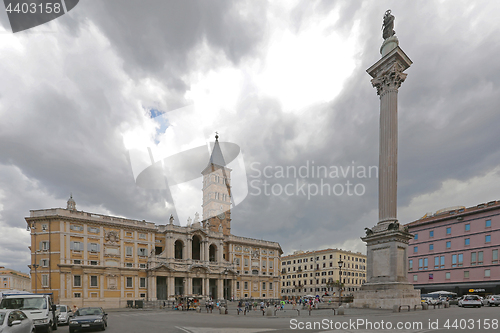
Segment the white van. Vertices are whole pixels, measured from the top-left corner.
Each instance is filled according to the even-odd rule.
[[[49,333],[53,330],[57,330],[57,326],[56,307],[52,303],[50,296],[45,294],[5,294],[4,292],[0,305],[0,309],[15,309],[22,310],[29,318],[33,320],[37,333],[41,332],[45,332]]]

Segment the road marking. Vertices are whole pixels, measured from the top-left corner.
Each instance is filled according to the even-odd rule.
[[[188,333],[248,333],[267,332],[274,331],[277,329],[263,328],[258,329],[248,328],[211,328],[201,327],[203,328],[197,327],[175,327],[182,330]]]

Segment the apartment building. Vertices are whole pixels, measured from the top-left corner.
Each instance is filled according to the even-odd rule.
[[[31,283],[29,275],[18,271],[0,266],[0,292],[8,292],[9,290],[13,290],[26,291],[31,292]]]
[[[287,299],[302,297],[308,295],[323,295],[327,294],[332,295],[338,288],[331,284],[337,281],[341,281],[344,285],[344,292],[349,293],[357,290],[366,281],[366,255],[358,252],[353,252],[340,249],[326,249],[315,251],[296,251],[291,255],[281,257],[281,297]],[[339,261],[342,262],[341,271],[339,267]],[[342,275],[340,279],[340,270]]]
[[[498,254],[500,247],[500,201],[493,201],[470,207],[454,207],[440,210],[433,214],[427,214],[419,220],[407,224],[410,233],[415,235],[408,245],[408,280],[424,293],[440,290],[455,292],[460,295],[472,292],[480,294],[500,294],[500,268]]]

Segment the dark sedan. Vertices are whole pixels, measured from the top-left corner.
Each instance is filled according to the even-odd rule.
[[[73,317],[69,322],[69,332],[72,333],[77,330],[92,329],[96,329],[105,330],[107,326],[107,315],[102,308],[98,307],[89,307],[87,308],[82,308],[76,311]]]

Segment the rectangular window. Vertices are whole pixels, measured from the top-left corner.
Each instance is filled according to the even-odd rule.
[[[470,231],[470,224],[465,224],[465,231]]]
[[[95,227],[88,227],[88,232],[91,233],[100,233],[100,229]]]
[[[81,293],[74,293],[74,298],[81,298]]]
[[[424,258],[424,270],[427,270],[428,268],[428,258]]]
[[[457,267],[457,256],[458,255],[454,254],[452,256],[452,267]]]
[[[434,259],[434,269],[438,269],[439,267],[439,256],[436,256]]]
[[[418,240],[418,234],[417,232],[414,236],[414,239],[417,240]]]
[[[140,263],[139,266],[139,268],[146,268],[146,264],[142,263]]]
[[[41,241],[40,244],[40,250],[44,251],[48,251],[49,249],[49,241]]]
[[[492,250],[492,263],[495,264],[493,263],[498,263],[498,249],[494,249],[496,250]]]
[[[92,260],[90,261],[90,265],[98,265],[98,261]]]
[[[413,281],[417,281],[418,280],[418,276],[417,275],[413,275]]]
[[[244,266],[248,266],[248,258],[245,258],[244,261]]]
[[[126,246],[126,256],[132,256],[133,254],[133,247],[131,246]]]
[[[485,238],[485,243],[487,243],[491,242],[491,235],[486,235]]]
[[[484,276],[486,277],[490,277],[490,269],[486,269],[484,272]]]
[[[441,256],[440,259],[440,268],[445,268],[445,256]]]
[[[70,244],[70,250],[77,251],[83,251],[83,242],[71,241]]]
[[[88,246],[88,251],[93,252],[99,252],[100,250],[100,244],[96,243],[89,243]]]
[[[418,253],[418,246],[414,246],[414,253]]]
[[[469,278],[469,271],[464,271],[464,278]]]
[[[466,238],[465,241],[465,246],[471,245],[470,244],[470,238]]]
[[[433,279],[433,275],[431,272],[428,276],[429,279]]]
[[[266,282],[262,282],[262,289],[265,290],[266,288]]]
[[[236,283],[236,287],[239,291],[240,287],[240,283],[238,280]]]
[[[458,265],[459,267],[463,266],[463,254],[458,254]]]
[[[447,241],[446,243],[446,247],[447,249],[451,248],[451,241]]]
[[[83,231],[83,226],[79,225],[70,225],[70,230],[77,231]]]
[[[248,290],[248,282],[244,282],[244,289],[247,290]]]
[[[409,266],[408,264],[409,268],[410,271],[413,270],[413,260],[409,260]]]
[[[48,287],[49,285],[48,280],[49,282],[49,278],[48,274],[42,274],[42,287]]]
[[[433,244],[429,244],[429,250],[432,251],[434,247],[433,248]]]
[[[131,277],[126,277],[126,287],[128,288],[132,288],[133,286],[133,278]]]
[[[98,287],[98,276],[90,276],[90,287]]]
[[[423,268],[423,260],[421,257],[419,260],[419,268],[417,269],[422,270]]]
[[[129,263],[125,263],[125,267],[133,267],[133,263],[127,262]]]
[[[140,277],[139,283],[140,281],[140,286],[138,287],[142,288],[146,288],[146,278],[144,277]]]
[[[81,265],[81,260],[79,259],[75,259],[74,261],[73,259],[73,264],[77,265]]]
[[[471,252],[471,266],[472,266],[476,265],[477,259],[477,257],[476,252]]]
[[[491,220],[486,220],[485,225],[485,227],[491,227]]]
[[[262,262],[262,268],[265,269],[266,267],[266,262],[264,259]]]
[[[74,275],[73,284],[74,287],[81,287],[81,276],[79,275]]]
[[[447,235],[451,235],[451,227],[447,227],[446,229],[446,233]]]
[[[450,279],[451,277],[451,273],[450,272],[446,272],[445,275],[445,279]]]
[[[269,290],[272,290],[273,288],[273,283],[271,282],[269,282]]]
[[[49,259],[41,259],[40,262],[40,266],[43,267],[48,267],[49,265]]]
[[[269,262],[269,269],[273,269],[273,262],[271,259]]]
[[[147,256],[147,249],[145,248],[138,248],[138,254],[139,256],[143,256],[143,257]]]
[[[142,233],[139,233],[138,237],[141,239],[146,239],[146,234]]]
[[[482,265],[483,263],[483,251],[479,251],[478,254],[478,265]]]
[[[433,231],[429,231],[429,236],[430,238],[434,237],[434,231],[432,230]]]

